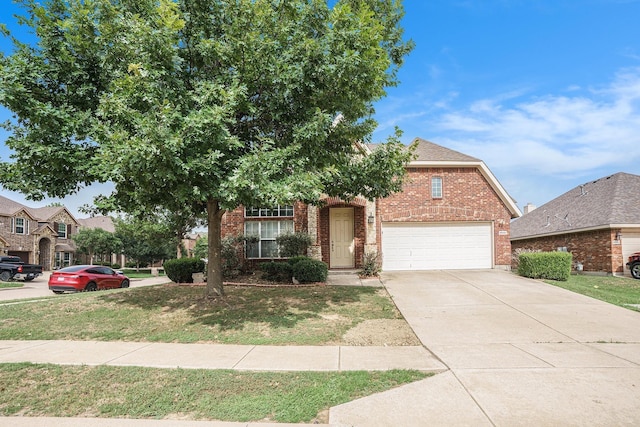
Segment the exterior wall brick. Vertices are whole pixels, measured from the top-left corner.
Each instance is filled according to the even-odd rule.
[[[408,179],[401,192],[378,201],[377,217],[379,222],[458,222],[462,221],[477,222],[493,222],[494,262],[496,266],[511,266],[510,224],[511,214],[500,198],[477,168],[408,168]],[[431,198],[431,177],[442,177],[442,198]],[[378,226],[378,243],[382,240]]]
[[[623,274],[624,263],[621,244],[615,241],[616,234],[621,229],[606,229],[572,233],[512,241],[511,245],[514,252],[513,262],[515,269],[516,261],[516,253],[520,250],[530,250],[553,251],[566,247],[568,252],[572,253],[574,266],[578,263],[582,263],[584,272],[615,274]]]
[[[500,198],[477,168],[408,168],[408,181],[403,186],[403,191],[368,206],[365,200],[357,200],[350,204],[335,199],[327,199],[324,207],[317,209],[298,202],[294,206],[295,231],[307,231],[313,233],[317,243],[311,249],[311,253],[330,265],[330,249],[329,212],[331,208],[346,207],[354,207],[355,264],[355,268],[362,268],[362,260],[365,248],[375,248],[381,253],[381,222],[392,221],[437,222],[458,222],[463,221],[492,223],[494,232],[494,265],[507,267],[511,266],[511,244],[509,235],[511,214]],[[225,213],[222,220],[222,236],[244,234],[244,208]],[[434,175],[443,179],[443,197],[435,199],[431,198],[431,179]],[[375,224],[368,224],[367,220],[368,210],[375,211]],[[252,221],[271,220],[285,218],[269,217],[267,218],[251,218]],[[259,260],[250,262],[256,264]]]

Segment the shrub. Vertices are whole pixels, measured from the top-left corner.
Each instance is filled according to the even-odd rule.
[[[272,261],[259,264],[260,269],[263,271],[263,279],[270,280],[280,282],[286,282],[290,283],[292,279],[293,270],[292,265],[286,262],[277,262]]]
[[[164,262],[163,266],[167,277],[176,283],[193,283],[192,273],[204,272],[205,265],[203,260],[194,258],[182,258],[178,259],[173,259]]]
[[[363,255],[363,268],[360,274],[366,277],[378,276],[381,269],[380,257],[377,251],[373,250],[374,251],[366,251]]]
[[[309,246],[312,244],[312,238],[308,233],[302,232],[288,232],[280,234],[275,238],[279,248],[279,255],[285,258],[294,257],[300,255],[305,255]]]
[[[293,277],[300,283],[325,282],[327,278],[328,270],[327,264],[321,261],[313,259],[307,259],[305,260],[301,260],[293,265]]]
[[[534,253],[524,253],[520,254],[519,259],[518,274],[522,276],[537,279],[544,279],[564,281],[568,280],[571,272],[572,258],[572,254],[565,252],[538,252]]]
[[[293,267],[296,264],[301,261],[310,259],[312,259],[308,257],[303,255],[298,255],[300,256],[295,256],[289,259],[288,259],[287,263]]]
[[[115,263],[111,265],[111,269],[112,268],[117,270],[121,268],[121,265],[117,263]]]

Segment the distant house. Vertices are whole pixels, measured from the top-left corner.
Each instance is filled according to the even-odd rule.
[[[63,206],[52,206],[37,208],[28,207],[5,197],[0,195],[0,249],[4,254],[18,256],[26,263],[34,263],[42,265],[45,270],[49,270],[73,264],[76,247],[71,237],[78,232],[79,223],[69,211]]]
[[[520,250],[565,251],[572,253],[575,267],[586,272],[605,274],[630,275],[625,265],[629,254],[640,251],[640,176],[626,173],[619,173],[591,181],[572,189],[555,199],[513,221],[511,225],[511,245],[514,253]]]
[[[383,270],[422,270],[447,269],[510,268],[511,252],[509,227],[511,219],[521,215],[517,206],[483,161],[419,138],[415,140],[417,158],[408,165],[406,182],[402,191],[387,198],[370,201],[359,198],[346,202],[337,198],[325,197],[319,207],[298,202],[285,206],[246,206],[224,214],[222,222],[223,236],[248,235],[258,236],[259,243],[247,246],[246,257],[251,262],[278,258],[277,235],[285,231],[308,232],[314,241],[308,255],[327,263],[330,269],[362,268],[363,253],[374,251],[381,255]],[[375,150],[375,146],[367,146],[366,150]]]

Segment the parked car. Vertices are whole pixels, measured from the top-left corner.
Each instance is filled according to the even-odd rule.
[[[129,278],[122,273],[106,266],[88,265],[76,265],[63,268],[52,272],[48,284],[50,290],[57,294],[65,292],[96,291],[100,289],[127,288],[130,284]]]
[[[626,264],[630,271],[633,278],[638,279],[640,279],[640,252],[636,252],[636,253],[631,254],[628,259],[629,262]]]
[[[31,281],[43,273],[43,266],[32,264],[25,264],[18,256],[0,256],[0,281],[7,282],[11,280],[18,280]]]

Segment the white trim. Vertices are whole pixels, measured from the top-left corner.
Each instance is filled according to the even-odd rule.
[[[621,228],[635,228],[640,229],[640,224],[609,224],[605,225],[595,226],[590,227],[575,229],[569,229],[562,231],[558,231],[549,233],[539,234],[517,237],[512,237],[511,241],[527,240],[540,238],[545,237],[550,237],[567,234],[580,233],[592,231],[609,230]]]

